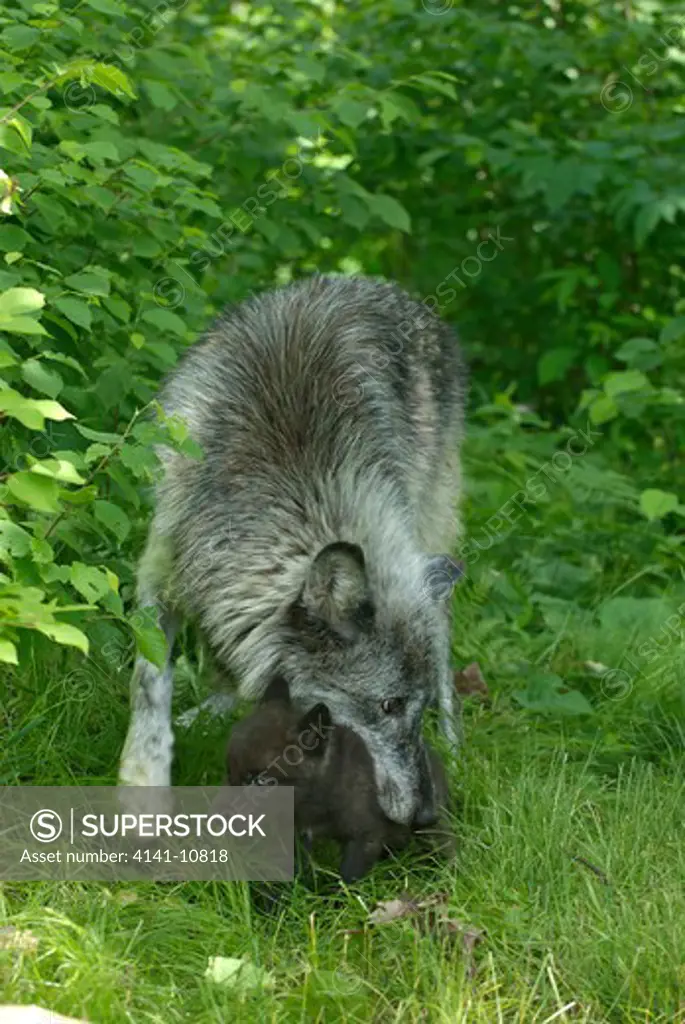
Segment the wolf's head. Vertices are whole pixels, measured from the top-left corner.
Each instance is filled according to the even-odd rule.
[[[227,755],[227,782],[233,786],[260,785],[291,785],[304,786],[316,784],[321,773],[332,725],[329,711],[324,704],[318,704],[302,715],[292,707],[287,681],[277,676],[268,686],[257,709],[233,727],[229,740]]]
[[[413,593],[406,595],[398,585],[391,594],[381,593],[378,580],[371,581],[361,547],[337,541],[324,547],[311,562],[302,591],[288,612],[288,639],[281,664],[295,701],[307,706],[320,702],[327,705],[334,723],[350,727],[362,738],[373,760],[379,801],[385,814],[397,823],[424,826],[436,820],[434,788],[422,734],[424,709],[435,700],[439,673],[448,671],[447,615],[421,584],[439,564],[429,561],[408,581]],[[443,570],[447,559],[439,562]]]

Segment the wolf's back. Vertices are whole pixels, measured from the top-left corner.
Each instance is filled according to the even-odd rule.
[[[192,606],[226,656],[246,634],[296,594],[311,555],[332,540],[361,544],[381,577],[402,552],[451,550],[458,532],[459,457],[466,376],[455,336],[446,325],[394,285],[362,277],[317,276],[248,300],[227,312],[184,357],[163,391],[162,402],[169,413],[181,415],[206,454],[201,463],[165,452],[165,479],[160,488],[157,519],[160,532],[171,539],[175,553],[177,592],[192,596]]]

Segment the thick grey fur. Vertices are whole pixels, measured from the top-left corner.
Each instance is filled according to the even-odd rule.
[[[305,708],[324,701],[336,722],[351,727],[364,739],[374,761],[381,804],[389,817],[404,824],[432,818],[432,796],[421,732],[424,708],[437,703],[446,737],[457,746],[460,732],[451,672],[449,601],[436,599],[436,585],[450,595],[450,563],[427,554],[453,551],[459,536],[460,456],[466,376],[456,337],[449,327],[395,285],[362,276],[316,276],[231,307],[186,354],[164,387],[160,400],[168,413],[181,416],[206,455],[200,461],[163,449],[164,476],[139,573],[139,604],[155,608],[169,640],[169,660],[163,672],[139,656],[132,684],[132,716],[119,776],[123,785],[169,785],[172,749],[171,711],[173,638],[182,615],[195,616],[222,666],[237,679],[241,697],[257,699],[278,671],[287,679],[295,702]],[[382,702],[400,697],[406,702],[401,712],[384,713]]]

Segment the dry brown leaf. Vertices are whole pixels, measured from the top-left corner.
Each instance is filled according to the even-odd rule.
[[[23,952],[35,952],[38,946],[39,942],[38,938],[29,930],[21,930],[11,925],[0,927],[0,950],[15,950]]]
[[[392,899],[394,900],[381,901],[375,909],[369,916],[369,923],[377,925],[386,924],[404,917],[409,916],[415,912],[415,907],[411,902],[400,899]]]
[[[376,908],[369,916],[369,923],[376,924],[386,924],[405,917],[413,916],[420,912],[433,908],[446,901],[449,895],[445,893],[437,893],[420,900],[413,897],[405,891],[396,899],[379,902]]]
[[[473,662],[460,671],[455,671],[454,676],[454,685],[457,692],[462,696],[479,697],[485,700],[489,699],[489,689],[482,674],[479,663]]]
[[[137,902],[139,898],[135,892],[131,891],[122,891],[117,893],[116,900],[122,905],[127,905],[134,902]]]
[[[475,974],[474,949],[486,934],[483,930],[472,927],[449,915],[444,905],[448,900],[448,893],[437,893],[423,899],[418,899],[405,892],[395,899],[380,902],[369,916],[369,924],[385,925],[397,920],[412,918],[419,930],[440,937],[452,937],[460,941],[464,956],[467,974],[471,977]]]

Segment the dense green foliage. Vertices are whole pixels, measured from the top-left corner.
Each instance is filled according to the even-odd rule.
[[[456,597],[454,652],[460,662],[479,660],[490,685],[494,707],[468,711],[474,750],[465,779],[464,874],[454,891],[488,927],[499,959],[472,1020],[500,1020],[500,984],[511,993],[507,1020],[543,1021],[559,1007],[541,951],[558,949],[569,972],[564,998],[580,996],[587,1021],[672,1021],[684,989],[669,967],[683,955],[682,919],[649,897],[649,880],[625,858],[658,854],[654,828],[663,822],[663,848],[673,849],[676,769],[682,770],[684,687],[685,337],[684,259],[685,23],[676,6],[650,0],[556,0],[509,6],[493,0],[295,0],[275,4],[182,0],[7,0],[0,12],[0,663],[0,783],[112,780],[126,725],[127,684],[134,643],[155,659],[160,635],[132,606],[135,565],[146,531],[157,464],[151,445],[161,438],[197,456],[180,423],[166,421],[154,401],[160,379],[224,304],[316,270],[378,274],[397,280],[458,326],[473,372],[465,464],[468,581]],[[377,974],[366,964],[362,1019],[417,1020],[442,983],[444,1020],[467,1019],[468,1004],[438,963],[427,964],[422,986],[381,998],[396,963],[389,941]],[[582,833],[591,804],[605,815],[583,850],[592,860],[620,845],[625,859],[613,865],[631,894],[620,906],[578,883],[569,859],[537,874],[539,851],[555,848],[560,813]],[[87,1005],[91,932],[100,929],[100,905],[66,891],[53,899],[84,928],[62,1008]],[[209,754],[199,725],[179,737],[178,775],[185,784],[216,783],[221,740]],[[219,1020],[232,1002],[192,991],[184,1010],[157,1017],[153,989],[140,996],[137,1020]],[[214,942],[224,911],[204,892],[179,908],[171,895],[162,912],[186,928],[195,911]],[[207,687],[187,642],[179,670],[178,708],[194,703]],[[124,1020],[118,983],[103,983],[96,1020]],[[638,762],[622,791],[631,825],[622,832],[605,779],[620,789],[628,756]],[[575,759],[572,775],[546,788],[552,749]],[[175,987],[147,937],[140,957],[173,993]],[[289,934],[309,963],[306,900]],[[233,940],[269,959],[271,945],[252,946],[250,921],[234,924]],[[340,950],[333,912],[321,964],[333,970]],[[103,978],[115,977],[125,953],[107,948],[99,962]],[[507,807],[524,822],[514,856]],[[677,901],[675,857],[664,870],[665,885]],[[577,943],[570,920],[585,913],[587,931]],[[561,876],[570,902],[549,895]],[[101,914],[117,930],[122,909]],[[642,821],[641,803],[664,809]],[[591,961],[601,931],[601,964]],[[44,992],[54,983],[47,957]],[[492,856],[482,857],[482,829]]]
[[[142,418],[164,373],[222,304],[314,268],[380,273],[401,280],[461,327],[474,367],[476,414],[490,441],[503,437],[505,461],[526,470],[557,436],[541,431],[574,420],[600,425],[603,451],[630,467],[632,482],[612,491],[625,520],[665,521],[646,534],[643,551],[679,560],[678,518],[684,512],[671,485],[683,445],[683,342],[685,323],[679,303],[682,142],[679,27],[662,11],[631,17],[617,4],[569,3],[506,11],[484,2],[476,12],[458,5],[294,3],[280,6],[164,3],[155,8],[104,0],[73,4],[24,2],[5,9],[0,24],[2,185],[0,304],[3,440],[1,551],[8,570],[0,585],[0,657],[11,664],[27,630],[85,649],[104,611],[111,643],[121,636],[134,558],[147,515],[147,488],[156,468],[150,442],[165,436],[183,444],[183,426]],[[143,621],[132,623],[140,644],[155,650],[155,633]],[[593,501],[604,506],[608,488],[599,485]]]

